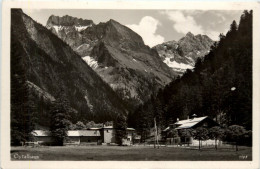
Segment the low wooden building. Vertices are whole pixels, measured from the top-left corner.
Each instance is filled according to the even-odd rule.
[[[76,145],[85,143],[92,144],[101,144],[101,139],[100,130],[98,129],[89,129],[87,130],[69,130],[67,134],[67,137],[65,141],[65,144],[70,145],[68,144],[74,145],[72,144]],[[48,145],[52,144],[53,140],[49,131],[37,130],[36,129],[33,133],[35,140],[36,141],[40,144],[44,144]]]
[[[195,129],[199,127],[204,127],[208,129],[215,126],[219,126],[219,124],[210,118],[206,116],[202,117],[196,117],[196,115],[195,115],[190,119],[182,120],[178,120],[173,124],[169,125],[166,129],[163,130],[164,139],[165,138],[167,142],[167,144],[186,144],[193,145],[195,146],[199,144],[198,140],[196,140],[191,136],[187,136],[185,137],[181,136],[181,132],[185,132],[185,130],[191,129]],[[214,145],[214,140],[207,140],[202,142],[205,144],[208,145]],[[173,134],[173,130],[177,130],[177,133]]]
[[[34,141],[38,142],[40,144],[47,144],[47,145],[52,143],[53,141],[51,135],[49,131],[39,130],[35,130],[31,133],[34,135],[34,139],[36,139]]]
[[[100,129],[101,133],[101,137],[102,143],[107,144],[114,143],[116,142],[115,133],[115,128],[114,130],[113,126],[104,126],[104,127]]]
[[[116,134],[116,129],[112,126],[105,126],[100,130],[101,132],[101,139],[103,144],[111,144],[116,143],[115,132]],[[127,134],[126,139],[123,139],[123,144],[129,145],[133,144],[133,136],[135,129],[131,128],[127,128],[126,133]]]
[[[91,128],[84,130],[69,130],[65,141],[65,145],[74,145],[85,144],[98,145],[103,143],[104,144],[114,144],[116,143],[115,136],[116,129],[111,126],[105,126],[101,128]],[[53,139],[50,132],[49,131],[39,130],[34,130],[33,134],[36,142],[40,144],[50,145],[53,143]],[[131,128],[127,128],[126,133],[128,134],[127,135],[126,139],[123,139],[123,144],[127,145],[131,145],[133,142],[133,134],[135,130],[136,129]]]
[[[102,141],[101,138],[100,130],[97,128],[91,128],[87,130],[79,130],[80,142],[81,144],[85,143],[83,144],[101,144]]]
[[[65,141],[65,144],[80,144],[80,138],[79,131],[77,130],[69,130],[67,134],[68,134],[68,136]]]

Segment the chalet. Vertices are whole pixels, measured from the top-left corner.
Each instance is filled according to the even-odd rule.
[[[116,143],[115,136],[115,130],[116,129],[111,126],[105,126],[101,128],[90,128],[86,130],[69,130],[67,134],[68,135],[65,142],[65,145],[77,145],[81,144],[87,145],[87,144],[91,145],[110,144],[114,144]],[[49,131],[38,130],[34,130],[33,134],[36,142],[40,144],[52,145],[53,140]],[[135,129],[131,128],[127,128],[126,133],[128,134],[127,135],[126,139],[123,139],[123,144],[127,145],[131,145],[133,142],[133,136]]]
[[[209,129],[210,128],[215,126],[219,126],[220,125],[210,118],[206,116],[202,117],[196,117],[196,115],[194,114],[191,119],[182,120],[178,120],[173,124],[169,125],[166,129],[163,130],[163,134],[168,144],[180,144],[199,145],[198,140],[196,140],[192,137],[191,136],[181,137],[181,133],[187,131],[189,130],[187,129],[195,129],[199,127],[204,127]],[[204,141],[204,144],[208,145],[211,144],[213,145],[215,143],[214,140],[208,140]],[[173,134],[173,129],[177,130],[177,133]]]
[[[100,131],[101,131],[101,135],[102,143],[105,144],[111,144],[116,142],[115,137],[115,133],[116,131],[114,127],[112,126],[106,126],[102,127]],[[135,129],[131,128],[127,128],[126,133],[127,134],[126,139],[123,139],[123,144],[130,145],[133,143],[133,136]]]
[[[51,144],[52,140],[52,136],[51,138],[50,133],[49,131],[39,130],[35,130],[31,133],[34,135],[34,141],[38,142],[40,144]]]
[[[91,128],[87,130],[78,130],[80,139],[80,144],[84,143],[85,144],[101,144],[102,140],[101,142],[101,136],[99,128]]]
[[[69,130],[67,134],[68,136],[65,142],[65,144],[83,144],[81,143],[101,144],[100,131],[96,129],[89,129],[87,130]],[[54,141],[53,140],[51,136],[51,133],[48,131],[39,130],[35,130],[33,133],[35,140],[36,141],[41,144],[50,144]]]

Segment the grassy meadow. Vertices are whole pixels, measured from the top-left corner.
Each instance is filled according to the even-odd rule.
[[[141,145],[137,146],[123,146],[125,147],[117,146],[75,146],[53,147],[11,147],[11,160],[45,160],[50,161],[57,160],[64,161],[62,160],[71,161],[239,161],[252,160],[252,147],[239,147],[239,151],[236,152],[234,148],[225,146],[221,147],[217,150],[214,149],[214,147],[205,147],[200,151],[195,147],[161,147],[156,149],[152,146],[146,146]]]

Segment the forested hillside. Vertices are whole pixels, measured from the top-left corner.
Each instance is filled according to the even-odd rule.
[[[113,88],[116,92],[128,105],[129,109],[134,109],[141,103],[147,101],[152,93],[157,92],[159,88],[163,88],[167,84],[173,80],[176,75],[162,60],[156,51],[145,45],[141,36],[127,27],[112,19],[103,23],[95,24],[90,20],[84,20],[66,15],[62,17],[56,16],[49,16],[46,27],[68,44],[69,44],[72,49],[79,54],[100,77]]]
[[[193,70],[188,70],[181,78],[179,77],[169,84],[162,90],[160,90],[156,96],[152,96],[150,100],[140,107],[135,113],[133,117],[129,117],[129,122],[132,126],[137,127],[139,131],[147,130],[153,126],[153,118],[156,117],[157,123],[161,128],[163,128],[170,123],[175,122],[177,118],[183,119],[190,115],[195,114],[199,116],[208,116],[215,119],[223,126],[227,126],[235,124],[243,126],[248,129],[252,129],[252,12],[244,11],[240,19],[239,26],[235,21],[230,25],[230,29],[225,36],[221,33],[220,40],[213,45],[209,54],[203,59],[198,59]]]
[[[73,111],[70,114],[70,119],[72,122],[94,120],[97,122],[103,122],[113,120],[119,113],[128,113],[123,102],[107,83],[106,83],[89,67],[85,61],[66,44],[49,30],[33,20],[19,9],[12,9],[11,14],[11,95],[12,114],[13,122],[31,112],[26,106],[35,103],[35,117],[39,117],[36,123],[48,127],[51,119],[49,110],[53,101],[57,98],[58,94],[63,91]],[[31,120],[29,116],[27,120]]]

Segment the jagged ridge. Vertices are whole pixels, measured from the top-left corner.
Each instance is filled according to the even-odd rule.
[[[200,35],[200,34],[195,36],[190,32],[188,32],[185,37],[181,38],[178,42],[176,41],[171,41],[160,44],[152,48],[156,50],[157,50],[162,60],[170,67],[180,75],[182,75],[186,70],[187,69],[193,69],[196,61],[198,57],[199,58],[202,57],[209,53],[211,45],[212,46],[214,42],[214,41],[210,39],[207,35]]]
[[[26,68],[27,80],[46,92],[55,97],[60,89],[63,87],[71,106],[76,110],[75,114],[71,114],[72,120],[76,121],[79,120],[88,120],[103,121],[111,120],[119,113],[126,113],[127,111],[122,101],[112,89],[88,66],[82,58],[78,55],[65,43],[47,29],[34,21],[20,10],[11,9],[11,28],[12,46],[19,46],[14,49],[23,57],[22,64]]]
[[[58,33],[58,36],[71,46],[79,55],[92,61],[92,63],[97,62],[93,68],[111,87],[125,98],[134,98],[141,102],[147,99],[151,94],[171,81],[175,76],[171,69],[166,64],[162,62],[157,52],[145,45],[141,36],[137,34],[127,27],[112,19],[105,23],[100,23],[96,25],[93,25],[80,32],[74,32],[73,36],[68,34],[66,36],[62,33]],[[47,24],[47,28],[52,26]]]

